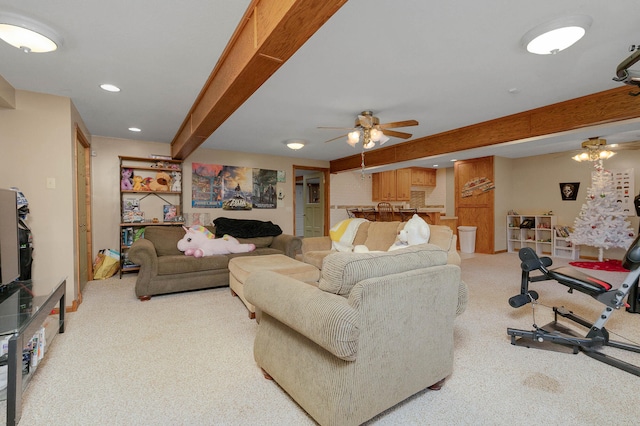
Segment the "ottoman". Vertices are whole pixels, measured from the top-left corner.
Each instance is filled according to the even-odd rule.
[[[320,270],[314,266],[291,258],[285,255],[277,254],[272,255],[254,256],[245,256],[235,257],[230,260],[228,265],[229,273],[229,283],[232,295],[239,297],[249,311],[249,319],[255,319],[255,307],[245,299],[243,289],[245,280],[251,273],[259,271],[268,270],[276,272],[286,276],[292,277],[304,282],[315,283],[319,280],[320,274]]]

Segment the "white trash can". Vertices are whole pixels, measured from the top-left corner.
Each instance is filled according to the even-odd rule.
[[[460,251],[463,253],[475,253],[475,246],[476,234],[477,226],[457,226],[460,243]]]

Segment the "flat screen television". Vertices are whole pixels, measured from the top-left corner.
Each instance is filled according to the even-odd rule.
[[[0,285],[5,285],[17,280],[20,276],[20,247],[18,231],[19,218],[17,208],[17,192],[7,189],[0,189]]]

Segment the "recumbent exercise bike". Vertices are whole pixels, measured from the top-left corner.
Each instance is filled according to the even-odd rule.
[[[571,294],[575,290],[589,295],[606,306],[596,321],[592,323],[580,317],[563,307],[553,307],[554,321],[542,327],[534,326],[534,330],[530,331],[508,328],[507,333],[511,338],[511,344],[515,345],[545,349],[558,350],[556,344],[576,354],[581,351],[590,357],[640,377],[640,367],[597,351],[604,345],[633,352],[640,353],[640,346],[609,340],[609,333],[604,326],[614,311],[626,305],[624,300],[629,294],[629,299],[637,304],[638,292],[638,280],[640,276],[640,235],[638,235],[625,254],[622,265],[630,271],[618,289],[614,289],[612,285],[604,281],[588,275],[568,266],[551,269],[552,261],[549,257],[539,257],[533,249],[528,246],[519,250],[522,273],[520,294],[510,298],[509,303],[512,307],[517,308],[536,301],[539,297],[537,292],[529,289],[529,283],[548,280],[554,280],[568,287]],[[558,323],[558,316],[565,318],[588,329],[586,336],[582,338],[572,330]],[[530,272],[541,271],[541,275],[530,276]]]

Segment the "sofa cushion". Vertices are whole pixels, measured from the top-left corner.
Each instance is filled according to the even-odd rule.
[[[242,238],[237,238],[240,243],[242,244],[246,244],[250,243],[254,244],[257,248],[263,248],[271,246],[273,242],[274,237],[272,236],[264,236],[264,237]]]
[[[215,226],[215,233],[216,237],[221,237],[226,234],[230,235],[236,238],[246,238],[270,236],[276,236],[282,234],[282,230],[278,225],[274,224],[270,221],[265,221],[246,219],[237,219],[222,217],[218,217],[213,222]]]
[[[387,251],[391,245],[395,243],[399,230],[404,227],[404,223],[395,221],[397,222],[370,222],[369,224],[367,238],[363,244],[371,251]]]
[[[451,249],[452,238],[453,236],[453,232],[450,227],[439,225],[430,225],[430,230],[429,243],[437,245],[447,251]]]
[[[319,288],[324,291],[340,295],[348,295],[355,284],[367,278],[380,277],[426,267],[447,264],[447,252],[437,246],[430,244],[422,244],[391,252],[371,253],[332,253],[324,258],[319,283]]]
[[[225,255],[206,256],[201,258],[196,258],[192,256],[186,256],[181,253],[178,255],[168,255],[164,256],[161,262],[158,262],[158,275],[169,275],[214,270],[227,269],[228,267],[229,258]]]
[[[185,233],[184,229],[179,226],[155,226],[151,225],[146,227],[145,230],[144,238],[152,242],[156,250],[156,254],[159,256],[178,255],[184,254],[177,249],[177,242],[184,237]]]

